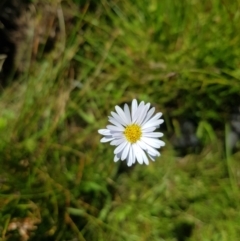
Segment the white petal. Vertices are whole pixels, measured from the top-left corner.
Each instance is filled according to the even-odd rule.
[[[155,148],[158,148],[165,145],[166,144],[162,141],[154,138],[143,137],[140,139],[149,145]]]
[[[155,107],[152,107],[148,112],[145,119],[144,120],[142,124],[145,124],[152,116],[155,110]]]
[[[155,127],[163,123],[165,121],[163,119],[159,119],[159,120],[152,121],[148,121],[148,122],[143,125],[145,126],[142,126],[142,129],[145,129],[150,127],[155,126]]]
[[[127,165],[130,166],[135,162],[133,153],[133,149],[131,145],[130,148],[129,153],[127,161]]]
[[[117,154],[121,152],[125,147],[128,143],[127,141],[126,141],[122,143],[114,150],[114,154]]]
[[[110,130],[106,129],[101,129],[97,131],[99,132],[98,133],[102,135],[111,135]]]
[[[148,153],[149,153],[154,156],[160,156],[160,153],[154,148],[149,145],[147,144],[149,143],[144,143],[146,146],[146,150],[144,150]]]
[[[118,114],[122,120],[126,125],[129,124],[127,120],[127,118],[124,112],[119,106],[115,106],[115,108]]]
[[[122,151],[116,154],[117,158],[119,158],[119,161],[121,159]]]
[[[134,152],[133,145],[131,145],[131,149],[130,147],[132,158],[132,164],[134,164],[136,160],[136,156]]]
[[[111,136],[117,139],[119,138],[123,138],[124,137],[123,132],[116,132],[112,131],[111,134]]]
[[[142,133],[148,133],[151,132],[151,133],[156,130],[156,127],[150,127],[143,130],[142,128]],[[145,135],[146,134],[144,134],[144,135]]]
[[[148,121],[151,121],[156,120],[161,118],[162,114],[163,113],[159,112],[155,114],[154,117],[153,117]]]
[[[107,125],[107,128],[112,131],[116,131],[121,132],[125,130],[126,129],[122,126],[121,126]]]
[[[137,102],[135,98],[132,102],[131,112],[132,118],[133,121],[133,116],[134,116],[136,111],[138,107],[138,103]]]
[[[150,106],[150,103],[147,104],[142,108],[141,113],[137,120],[136,121],[137,124],[141,125],[144,120],[146,116],[146,114]]]
[[[120,158],[116,155],[114,157],[114,162],[117,162]]]
[[[144,106],[145,104],[145,102],[143,101],[141,101],[138,107],[138,108]]]
[[[130,161],[130,156],[128,154],[127,162],[127,166],[129,166],[129,168],[132,164],[131,159]]]
[[[165,146],[165,142],[161,140],[158,140],[161,142],[161,146]]]
[[[151,105],[147,106],[149,105],[144,105],[144,104],[140,106],[139,107],[136,113],[135,118],[135,123],[139,124],[139,125],[141,124],[143,120],[146,116],[147,108]]]
[[[133,116],[132,120],[133,124],[134,122],[135,124],[139,117],[140,119],[142,111],[144,109],[145,105],[144,106],[144,101],[142,101],[139,105]]]
[[[121,158],[121,160],[125,160],[127,157],[129,153],[130,145],[132,144],[128,143],[126,147],[124,148]]]
[[[161,155],[157,150],[149,146],[148,150],[147,151],[148,154],[152,156],[156,156],[156,157]]]
[[[161,140],[154,138],[150,138],[146,137],[147,140],[148,138],[148,142],[147,142],[150,146],[152,143],[156,143],[154,144],[160,146],[155,148],[158,148],[164,146],[165,146],[165,142]],[[144,136],[143,138],[145,138]]]
[[[163,135],[163,133],[159,132],[151,132],[147,133],[144,133],[143,136],[145,137],[149,137],[156,138],[164,136]]]
[[[132,164],[134,164],[136,159],[136,158],[132,145],[130,148],[130,153],[131,151],[130,155],[131,153]]]
[[[99,141],[103,143],[108,142],[113,140],[115,138],[109,137],[104,137]]]
[[[121,139],[115,139],[112,141],[111,141],[110,145],[118,146],[119,145],[124,142],[125,142],[125,139],[123,138],[119,138]]]
[[[131,116],[129,108],[127,104],[124,105],[124,110],[128,123],[131,123]]]
[[[110,122],[116,126],[121,127],[123,126],[114,118],[113,117],[109,117],[109,122]]]
[[[142,149],[145,150],[147,150],[147,146],[146,145],[143,141],[139,140],[141,141],[137,141],[136,144],[137,145]]]
[[[115,120],[121,124],[121,125],[126,126],[125,122],[124,122],[118,114],[114,112],[111,112],[112,115]]]
[[[146,103],[146,108],[144,114],[143,113],[143,118],[140,124],[142,124],[146,118],[147,114],[148,111],[150,107],[150,103],[148,103],[147,105]]]
[[[157,156],[153,156],[148,153],[149,158],[153,161],[155,161],[156,157]]]
[[[143,163],[143,159],[141,153],[142,149],[141,148],[140,149],[138,145],[134,144],[131,146],[133,147],[134,153],[138,162],[141,164]]]
[[[149,161],[145,153],[141,148],[140,151],[141,149],[141,153],[143,160],[143,164],[144,162],[147,166],[149,163]]]
[[[143,124],[143,126],[148,123],[154,121],[158,119],[162,116],[162,113],[160,112],[156,114],[155,114],[151,119],[147,121],[145,120]]]

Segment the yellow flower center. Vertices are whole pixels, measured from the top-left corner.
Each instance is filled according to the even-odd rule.
[[[130,143],[134,143],[138,141],[138,139],[139,141],[142,135],[141,127],[140,126],[136,124],[131,124],[133,125],[128,125],[125,129],[124,134],[126,138]]]

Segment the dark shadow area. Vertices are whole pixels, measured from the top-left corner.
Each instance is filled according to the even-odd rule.
[[[184,221],[180,222],[176,225],[176,226],[174,230],[174,232],[178,241],[187,241],[190,237],[192,234],[194,228],[194,224]]]

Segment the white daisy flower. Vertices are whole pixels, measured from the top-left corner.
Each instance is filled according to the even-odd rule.
[[[119,106],[115,106],[116,112],[111,112],[112,116],[109,116],[109,122],[114,125],[107,125],[106,129],[101,129],[97,132],[104,136],[100,141],[104,143],[110,141],[110,144],[117,147],[114,151],[115,156],[114,159],[114,163],[121,159],[122,161],[127,159],[127,165],[130,166],[135,163],[136,160],[141,164],[145,163],[147,166],[149,163],[148,157],[154,161],[157,156],[160,156],[160,153],[155,149],[165,145],[164,141],[157,139],[163,136],[163,133],[159,132],[153,132],[165,121],[161,119],[162,113],[158,113],[153,116],[155,110],[154,106],[150,109],[150,103],[145,104],[143,101],[138,105],[137,101],[134,99],[131,106],[131,113],[129,107],[126,103],[123,110]]]

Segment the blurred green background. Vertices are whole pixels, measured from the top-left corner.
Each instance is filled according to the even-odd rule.
[[[44,1],[35,0],[30,3],[31,16],[27,26],[27,37],[19,45],[19,51],[21,71],[0,90],[0,240],[137,241],[237,241],[240,236],[240,206],[239,202],[240,166],[240,153],[238,147],[233,154],[227,146],[226,141],[230,128],[229,119],[233,109],[240,104],[240,37],[239,33],[240,11],[240,1],[221,0],[199,1],[156,0],[126,1],[111,0],[91,1],[86,0]],[[107,126],[107,117],[115,106],[131,102],[133,98],[149,102],[159,111],[163,112],[165,123],[163,127],[165,147],[160,150],[162,156],[148,166],[136,165],[129,169],[124,163],[113,163],[113,147],[99,142],[100,136],[96,131]],[[187,149],[182,156],[174,149],[172,139],[180,134],[182,120],[191,120],[196,128],[195,133],[200,143],[199,147]],[[23,17],[29,16],[24,12]]]

